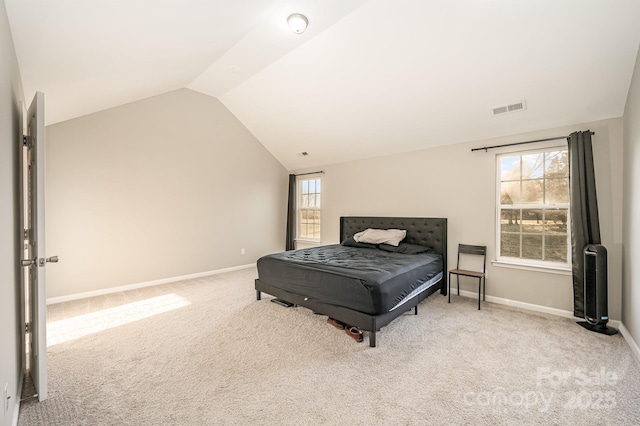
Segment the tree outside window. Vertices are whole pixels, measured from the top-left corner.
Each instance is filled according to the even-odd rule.
[[[321,213],[321,178],[308,178],[299,180],[298,213],[297,212],[298,222],[298,238],[320,241]]]
[[[537,264],[550,262],[558,264],[567,264],[569,258],[569,170],[567,149],[556,149],[534,152],[506,154],[498,156],[499,185],[498,200],[498,218],[499,228],[497,245],[500,258],[512,258],[526,263]]]

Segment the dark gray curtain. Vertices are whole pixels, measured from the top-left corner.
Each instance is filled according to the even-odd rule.
[[[289,174],[289,184],[288,205],[287,214],[286,235],[286,239],[285,250],[295,250],[296,218],[295,214],[296,206],[296,174]]]
[[[600,244],[600,233],[592,148],[591,131],[571,133],[568,138],[568,146],[570,173],[571,230],[572,242],[572,264],[574,295],[574,316],[584,318],[584,260],[583,249],[588,244]]]

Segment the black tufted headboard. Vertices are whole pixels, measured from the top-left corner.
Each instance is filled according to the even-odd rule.
[[[446,266],[447,250],[447,218],[413,218],[391,217],[357,217],[349,216],[340,218],[340,242],[356,233],[364,230],[368,228],[385,229],[402,229],[407,230],[407,235],[403,242],[431,247],[434,252],[442,255]]]

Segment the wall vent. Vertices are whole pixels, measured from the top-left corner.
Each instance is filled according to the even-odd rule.
[[[503,107],[498,107],[493,109],[493,114],[496,115],[502,114],[508,112],[508,110],[507,106],[501,106]]]
[[[507,113],[515,112],[519,111],[526,110],[526,101],[521,101],[519,102],[507,105],[497,107],[493,108],[493,115],[499,115]]]

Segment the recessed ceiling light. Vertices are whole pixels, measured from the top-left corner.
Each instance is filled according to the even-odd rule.
[[[294,33],[299,34],[303,33],[306,29],[308,25],[308,19],[304,15],[296,13],[289,16],[287,19],[288,24],[290,28]]]

